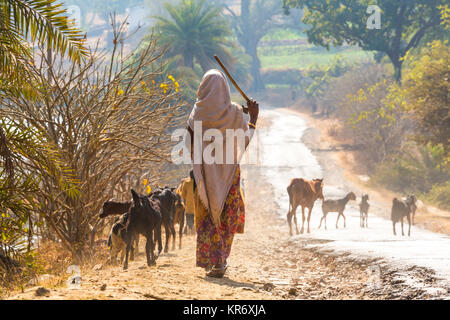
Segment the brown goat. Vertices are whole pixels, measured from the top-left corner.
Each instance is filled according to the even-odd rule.
[[[362,196],[361,201],[359,204],[360,212],[360,227],[364,228],[364,227],[368,228],[368,211],[370,206],[368,202],[369,198],[369,195],[367,194]]]
[[[344,211],[347,204],[350,200],[356,200],[356,195],[352,192],[348,193],[343,199],[335,200],[324,200],[322,204],[322,209],[323,215],[320,222],[319,228],[320,230],[320,228],[324,219],[325,230],[326,228],[326,217],[329,212],[337,212],[338,214],[337,220],[336,223],[336,228],[338,228],[338,223],[340,216],[342,216],[344,220],[344,229],[346,226],[346,219],[344,215]]]
[[[287,218],[289,225],[290,231],[290,235],[292,235],[292,225],[291,227],[292,216],[294,219],[297,235],[299,232],[297,224],[296,211],[299,205],[303,206],[302,207],[302,227],[300,233],[304,234],[305,211],[305,207],[308,208],[308,215],[307,219],[308,225],[307,232],[310,233],[310,219],[313,206],[315,202],[318,198],[323,199],[323,179],[315,179],[310,181],[300,178],[296,179],[292,179],[287,189],[289,197],[289,210],[287,214]]]
[[[122,251],[122,261],[123,259],[123,255],[125,252],[126,247],[125,238],[123,231],[127,217],[122,216],[128,212],[132,204],[131,202],[124,202],[106,201],[103,205],[102,210],[100,214],[100,218],[103,219],[110,216],[123,215],[116,219],[108,237],[108,246],[111,251],[111,261],[115,262],[118,254]],[[131,252],[131,260],[134,260],[134,254],[138,255],[139,235],[135,234],[133,241],[134,246]]]

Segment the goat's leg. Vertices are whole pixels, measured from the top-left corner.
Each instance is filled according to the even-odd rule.
[[[307,233],[310,233],[310,221],[312,209],[312,207],[311,207],[309,208],[308,209],[308,214],[307,221],[308,225],[307,229]]]
[[[403,218],[402,216],[401,221],[401,226],[402,232],[402,236],[404,236],[404,229],[403,225],[404,227]]]
[[[302,225],[300,233],[303,234],[304,232],[305,215],[305,209],[303,205],[302,206]],[[295,216],[295,221],[297,230],[297,234],[299,234],[299,232],[297,226],[297,221]]]
[[[363,218],[363,214],[361,210],[360,213],[360,227],[363,227],[364,222]]]
[[[396,233],[395,224],[396,224],[393,220],[392,224],[393,222],[393,232],[396,237]]]
[[[176,231],[174,226],[173,223],[170,227],[170,229],[172,237],[172,251],[174,251],[176,246],[175,244],[176,242]]]
[[[324,214],[321,218],[320,223],[318,229],[320,229],[322,224],[322,222],[324,219]]]
[[[338,214],[336,224],[336,229],[338,229],[338,223],[340,216],[339,212]]]
[[[131,243],[132,244],[131,246],[131,250],[130,261],[134,261],[134,249],[135,251],[133,244],[134,238]]]
[[[343,212],[341,214],[344,220],[344,228],[346,228],[346,218]]]
[[[126,246],[126,250],[125,261],[123,266],[123,270],[127,270],[128,268],[128,264],[129,252],[131,248],[131,234],[130,236],[128,231],[127,233],[128,233],[126,240],[127,245]]]
[[[179,249],[183,248],[182,247],[182,239],[183,231],[185,223],[185,214],[183,214],[181,218],[181,221],[179,223]]]
[[[170,229],[167,224],[164,224],[165,232],[165,240],[164,253],[168,253],[169,249],[168,251],[168,246],[170,235]]]
[[[408,236],[410,236],[411,224],[411,220],[409,215],[407,216],[408,226]]]
[[[112,264],[116,264],[117,262],[118,250],[117,245],[115,246],[113,245],[111,249],[111,257],[110,255],[111,262]],[[125,249],[126,251],[126,246]],[[124,250],[123,252],[125,252]],[[122,261],[121,262],[122,264]]]
[[[125,247],[121,250],[120,254],[121,252],[120,260],[120,264],[122,264],[124,260],[125,257],[126,247]]]
[[[365,216],[366,228],[368,228],[368,213],[365,213]]]
[[[290,231],[290,235],[292,236],[293,235],[292,230],[292,216],[293,218],[292,210],[288,212],[287,215],[287,219]]]
[[[153,247],[150,242],[149,238],[153,237],[151,233],[149,237],[148,233],[146,239],[146,244],[145,249],[146,253],[147,265],[149,266],[151,265],[150,252],[153,251]]]
[[[162,229],[161,223],[159,223],[156,228],[155,231],[155,236],[158,242],[158,257],[161,254],[162,250],[162,242],[161,227]],[[156,241],[155,239],[155,243],[156,245]]]
[[[153,232],[149,232],[151,233],[147,234],[146,250],[147,264],[149,267],[156,264],[154,257],[153,246]]]

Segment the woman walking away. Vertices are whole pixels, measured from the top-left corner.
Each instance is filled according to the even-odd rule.
[[[210,70],[204,75],[197,93],[197,101],[190,115],[188,122],[188,130],[191,136],[191,155],[194,161],[195,195],[195,225],[197,233],[196,265],[205,269],[208,276],[219,278],[223,277],[227,268],[227,259],[230,255],[231,247],[235,233],[244,233],[245,208],[240,186],[240,170],[239,161],[248,145],[256,127],[259,110],[258,102],[252,100],[247,103],[250,117],[249,123],[245,120],[242,108],[238,105],[231,102],[230,89],[225,75],[220,70]],[[246,133],[245,142],[238,139],[238,132]],[[230,128],[236,134],[229,139]],[[194,134],[194,130],[199,131],[199,123],[201,123],[201,131]],[[208,158],[208,153],[214,160]]]

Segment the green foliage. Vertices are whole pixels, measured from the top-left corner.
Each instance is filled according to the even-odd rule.
[[[333,60],[328,66],[320,67],[315,66],[310,68],[310,69],[307,73],[307,77],[311,79],[311,83],[307,86],[305,92],[307,98],[311,99],[316,99],[319,97],[323,96],[333,78],[336,78],[342,75],[350,67],[344,63],[344,59],[340,56],[336,56]]]
[[[441,156],[437,150],[430,146],[416,146],[410,143],[404,146],[401,152],[392,159],[379,164],[376,169],[373,179],[373,182],[387,186],[393,191],[407,193],[419,193],[423,194],[428,192],[432,189],[434,185],[439,185],[446,182],[450,177],[450,173],[449,168],[444,166]]]
[[[0,5],[0,26],[1,30],[0,37],[0,90],[9,93],[26,94],[30,95],[36,92],[27,82],[31,78],[30,67],[32,60],[32,52],[27,40],[43,45],[63,55],[67,55],[75,61],[79,62],[86,54],[86,50],[83,45],[84,39],[77,29],[72,26],[66,15],[66,11],[54,0],[1,0]]]
[[[418,194],[425,200],[437,205],[446,210],[450,209],[449,195],[450,189],[449,181],[450,177],[450,167],[443,162],[443,152],[442,148],[430,146],[418,146],[410,143],[405,145],[401,153],[397,155],[391,160],[383,162],[378,165],[374,174],[371,179],[375,185],[382,185],[396,192],[405,194],[412,193]]]
[[[425,200],[436,205],[445,210],[450,210],[450,183],[448,180],[446,183],[438,185],[434,185],[427,195],[425,195]]]
[[[31,240],[35,233],[34,221],[37,219],[35,213],[39,205],[36,201],[36,193],[39,189],[41,180],[50,172],[57,172],[58,182],[69,199],[78,196],[77,182],[71,176],[71,171],[60,164],[60,155],[45,141],[45,137],[39,132],[18,122],[5,118],[1,118],[0,127],[4,136],[3,142],[4,150],[8,150],[10,160],[14,170],[10,173],[5,168],[5,159],[0,165],[0,253],[8,257],[22,261],[30,255],[31,245]],[[30,168],[41,167],[41,175],[32,174]]]
[[[431,143],[435,145],[442,145],[450,161],[450,105],[449,101],[450,83],[450,51],[447,42],[433,41],[420,51],[420,54],[416,56],[406,56],[406,60],[409,66],[408,72],[402,87],[394,89],[390,96],[391,103],[397,103],[402,105],[412,116],[417,124],[418,131],[415,136],[416,140],[423,144]]]
[[[359,46],[364,50],[384,52],[389,56],[396,70],[396,80],[401,80],[402,59],[409,50],[417,46],[424,35],[433,28],[439,27],[441,20],[440,10],[438,7],[445,4],[446,0],[378,0],[375,4],[380,7],[382,16],[381,29],[367,29],[367,21],[370,16],[366,13],[368,6],[374,4],[371,0],[283,0],[285,7],[299,7],[304,8],[304,16],[302,21],[311,27],[306,31],[309,42],[328,48],[332,46],[340,46],[345,43]]]
[[[179,89],[184,99],[189,105],[193,105],[196,100],[197,96],[197,91],[202,75],[200,70],[195,70],[188,67],[184,66],[183,62],[183,58],[180,54],[176,56],[171,58],[166,59],[166,64],[163,69],[162,76],[163,78],[167,78],[172,75],[176,80],[179,84]]]
[[[200,64],[204,72],[216,64],[213,57],[215,53],[228,65],[232,65],[234,62],[229,48],[235,45],[229,38],[231,34],[229,26],[222,14],[222,8],[211,4],[206,4],[206,0],[181,0],[176,6],[166,2],[165,7],[170,16],[170,20],[160,16],[156,17],[159,22],[155,25],[156,30],[160,35],[160,43],[168,46],[167,55],[170,57],[182,55],[186,67],[194,68],[194,62]]]

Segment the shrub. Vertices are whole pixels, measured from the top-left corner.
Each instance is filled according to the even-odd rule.
[[[450,210],[450,181],[448,181],[444,184],[436,185],[434,185],[430,191],[426,196],[426,200],[431,203],[435,204],[442,209],[446,210]]]

